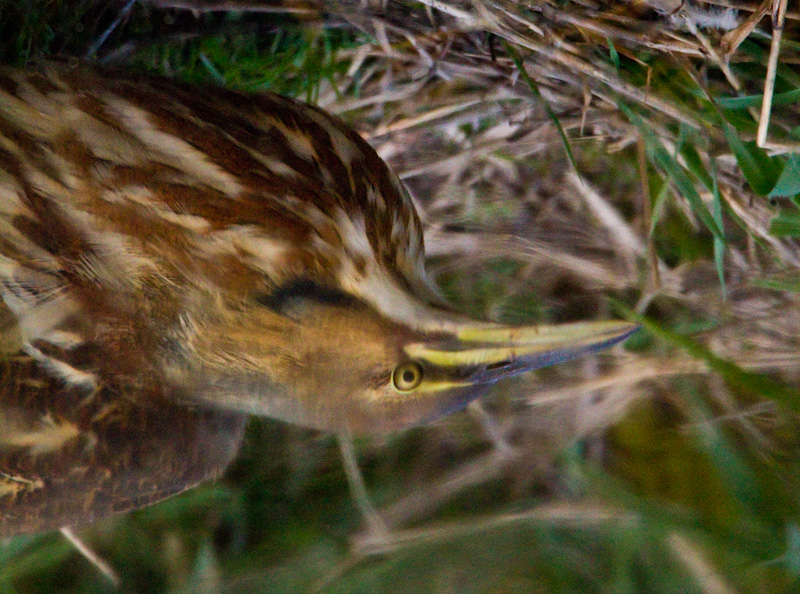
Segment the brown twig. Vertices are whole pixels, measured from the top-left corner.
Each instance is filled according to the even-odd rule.
[[[773,4],[772,19],[773,33],[764,88],[764,94],[756,141],[758,146],[763,147],[766,142],[771,110],[781,41],[784,25],[788,0],[774,0]]]

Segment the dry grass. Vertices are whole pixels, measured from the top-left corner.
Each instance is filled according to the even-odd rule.
[[[509,321],[644,316],[652,323],[629,347],[502,385],[485,403],[430,427],[357,445],[386,533],[363,530],[354,516],[325,531],[331,514],[352,514],[334,445],[326,437],[267,424],[255,430],[248,450],[228,480],[236,497],[250,496],[234,520],[212,505],[198,533],[171,527],[176,520],[130,520],[95,528],[88,539],[119,567],[122,581],[143,588],[113,534],[134,534],[152,547],[153,591],[326,591],[385,591],[632,592],[788,592],[797,582],[797,419],[800,364],[799,228],[793,197],[800,192],[800,169],[785,181],[793,192],[774,189],[781,170],[797,163],[800,77],[792,73],[800,55],[797,11],[778,1],[774,23],[783,31],[782,43],[772,42],[771,2],[645,0],[633,3],[422,0],[418,2],[327,3],[324,16],[314,2],[284,4],[287,13],[301,14],[303,46],[286,62],[316,71],[290,88],[350,122],[374,145],[408,185],[424,220],[430,271],[453,301],[476,315]],[[246,61],[265,49],[246,35],[275,33],[276,27],[247,13],[227,19],[201,14],[193,25],[186,13],[169,7],[203,4],[160,0],[131,8],[150,24],[168,16],[179,24],[163,34],[130,32],[131,23],[107,13],[96,28],[111,34],[97,52],[102,60],[151,67],[190,79],[205,76],[252,89],[266,84]],[[8,582],[26,593],[36,581],[7,553]],[[334,31],[360,31],[362,35],[332,47],[322,24]],[[290,523],[287,532],[308,530],[307,539],[286,535],[275,526],[253,526],[254,519]],[[205,26],[226,41],[188,46],[206,35]],[[220,526],[245,543],[219,545]],[[754,99],[767,85],[776,89],[764,108]],[[214,7],[247,9],[260,2],[224,2]],[[522,57],[523,77],[508,47]],[[219,57],[233,48],[238,60]],[[281,494],[253,495],[265,487]]]

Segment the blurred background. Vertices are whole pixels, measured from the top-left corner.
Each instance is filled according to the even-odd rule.
[[[106,576],[59,533],[0,540],[0,592],[295,593],[793,593],[800,592],[800,276],[800,44],[797,5],[778,0],[539,0],[272,2],[257,0],[0,0],[0,63],[20,65],[46,59],[84,60],[251,91],[269,90],[316,103],[356,127],[405,181],[424,221],[429,272],[451,301],[473,316],[508,322],[559,322],[617,317],[640,320],[646,328],[611,352],[503,382],[480,403],[429,426],[355,442],[370,498],[388,529],[384,534],[368,530],[350,493],[335,437],[264,419],[252,419],[242,451],[223,479],[139,511],[76,530],[81,540],[114,572]],[[761,112],[766,87],[769,116]]]

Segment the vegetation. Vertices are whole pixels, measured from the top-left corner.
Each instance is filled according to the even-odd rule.
[[[800,591],[800,277],[800,42],[797,13],[779,1],[774,19],[756,2],[665,0],[607,4],[591,0],[432,2],[331,3],[322,11],[312,3],[286,2],[278,13],[255,12],[258,0],[230,0],[213,13],[188,0],[126,3],[97,0],[0,0],[0,61],[18,64],[57,57],[79,58],[256,91],[268,89],[309,99],[353,124],[405,180],[423,215],[430,271],[450,298],[471,313],[507,321],[561,321],[618,316],[640,320],[646,329],[614,352],[503,383],[479,405],[427,427],[356,443],[369,494],[388,530],[368,530],[349,492],[335,438],[264,419],[253,420],[243,452],[224,479],[135,513],[79,530],[79,538],[115,572],[117,586],[59,533],[0,541],[0,592],[308,592],[787,593]],[[773,89],[768,120],[762,113],[765,87]]]

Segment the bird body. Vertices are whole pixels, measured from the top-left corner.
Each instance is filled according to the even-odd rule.
[[[431,420],[468,402],[499,378],[599,350],[625,338],[635,327],[618,321],[520,329],[470,321],[446,308],[424,273],[421,224],[405,188],[367,143],[346,125],[314,107],[271,94],[250,95],[217,88],[195,88],[164,79],[52,64],[35,71],[0,69],[0,357],[4,368],[0,407],[0,534],[78,520],[80,511],[52,511],[56,496],[95,484],[91,517],[152,500],[220,472],[232,455],[243,428],[232,413],[261,414],[316,428],[341,431],[384,431]],[[141,478],[149,464],[171,470],[170,455],[194,451],[175,487],[164,489],[165,473]],[[180,443],[149,435],[171,418],[188,430]],[[16,519],[38,496],[50,510],[38,524]],[[105,469],[106,482],[74,481],[76,468]],[[219,444],[211,454],[198,445],[204,439]],[[71,464],[53,463],[69,451]]]

